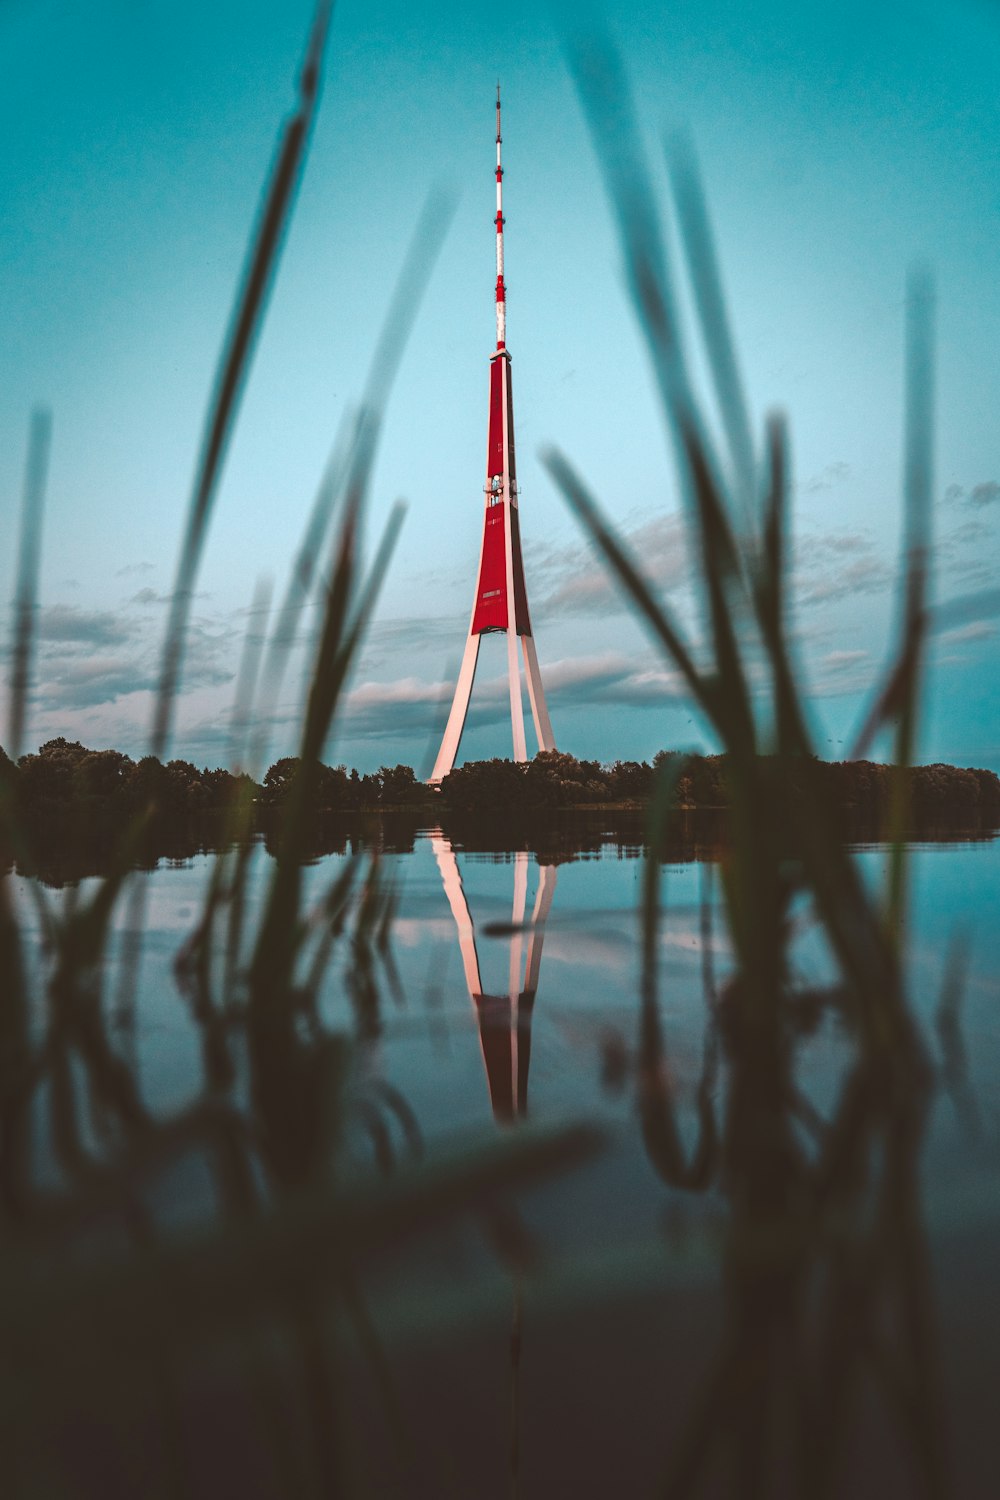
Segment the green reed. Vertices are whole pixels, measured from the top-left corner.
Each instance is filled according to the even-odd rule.
[[[726,755],[732,803],[728,844],[719,867],[733,969],[720,990],[706,974],[708,1029],[694,1152],[686,1159],[666,1073],[666,1044],[656,998],[661,875],[659,861],[682,759],[664,767],[649,817],[649,849],[642,914],[643,983],[639,1017],[637,1103],[650,1158],[668,1186],[695,1191],[720,1187],[730,1204],[723,1259],[726,1323],[712,1363],[664,1457],[662,1495],[687,1496],[721,1480],[728,1495],[833,1495],[850,1483],[845,1458],[871,1388],[881,1428],[902,1443],[901,1480],[911,1494],[949,1494],[949,1470],[932,1293],[918,1187],[920,1149],[933,1080],[930,1050],[914,1019],[904,984],[906,777],[916,743],[927,629],[932,477],[932,294],[925,276],[912,278],[907,303],[906,420],[898,639],[854,753],[885,727],[893,732],[892,850],[884,893],[867,892],[812,768],[818,759],[788,629],[789,456],[784,418],[771,416],[758,448],[745,407],[705,202],[692,151],[684,142],[668,151],[675,223],[719,420],[695,391],[655,192],[644,163],[626,84],[610,48],[582,42],[570,54],[618,227],[629,287],[673,451],[701,600],[703,641],[696,646],[651,587],[567,458],[550,449],[546,464]],[[805,1097],[795,1075],[800,1040],[827,1014],[838,1016],[854,1047],[834,1107],[824,1118]],[[838,977],[819,992],[797,979],[791,949],[805,916],[824,937]],[[781,771],[794,760],[805,792],[791,797]],[[720,1105],[714,1097],[720,1059],[725,1082]]]
[[[277,1495],[306,1497],[346,1492],[339,1329],[352,1323],[391,1406],[385,1365],[357,1288],[357,1268],[376,1250],[455,1213],[492,1212],[496,1197],[587,1158],[598,1146],[598,1132],[585,1126],[532,1131],[424,1160],[417,1126],[401,1096],[384,1086],[358,1107],[383,1173],[370,1187],[347,1189],[338,1170],[347,1096],[348,1038],[325,1023],[317,999],[336,955],[343,953],[355,1006],[377,1013],[381,985],[397,983],[387,940],[395,898],[374,860],[363,875],[350,863],[311,909],[304,904],[301,871],[308,835],[308,794],[400,525],[397,506],[370,568],[361,567],[361,537],[381,417],[417,301],[448,215],[433,196],[418,227],[375,354],[360,414],[345,430],[325,474],[282,607],[264,641],[245,647],[234,717],[234,745],[261,758],[267,745],[244,730],[274,703],[304,604],[317,598],[321,610],[301,728],[301,775],[283,813],[277,855],[259,919],[247,896],[252,810],[246,785],[229,813],[228,846],[215,862],[200,913],[174,967],[201,1041],[202,1087],[187,1107],[168,1113],[152,1108],[131,1052],[145,909],[140,885],[128,899],[129,874],[155,803],[131,822],[94,893],[51,904],[31,882],[44,946],[30,953],[7,878],[0,881],[0,1402],[6,1494],[65,1496],[89,1490],[88,1457],[65,1442],[65,1431],[81,1421],[144,1495],[187,1495],[199,1457],[183,1434],[185,1414],[206,1378],[248,1423]],[[295,196],[319,93],[330,6],[321,2],[308,39],[296,110],[281,129],[210,400],[169,614],[151,742],[157,756],[167,746],[182,672],[189,605],[224,460]],[[23,514],[8,741],[18,755],[28,701],[49,419],[33,420]],[[171,1174],[198,1166],[212,1187],[197,1230],[183,1235],[161,1221],[157,1195]],[[5,856],[29,848],[0,765],[0,845]],[[116,957],[123,978],[114,1008],[104,991],[123,902],[126,931]],[[391,1148],[390,1120],[409,1143],[408,1161]],[[258,590],[253,630],[268,608]]]

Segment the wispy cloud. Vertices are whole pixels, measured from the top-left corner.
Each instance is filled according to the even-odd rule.
[[[871,652],[866,649],[833,649],[814,659],[809,675],[811,693],[814,698],[836,698],[864,692],[871,686],[874,668]]]
[[[854,557],[852,561],[825,569],[816,576],[799,578],[796,594],[798,601],[805,604],[829,604],[861,595],[872,595],[881,593],[892,587],[894,572],[878,555],[872,554]]]
[[[123,645],[135,638],[137,633],[135,624],[125,617],[111,611],[89,610],[61,604],[45,607],[38,612],[38,635],[40,640],[89,649]]]
[[[977,509],[983,509],[1000,501],[1000,482],[994,479],[980,482],[969,487],[956,483],[949,484],[943,494],[946,505],[953,506],[961,504]]]
[[[1000,502],[1000,483],[994,480],[974,485],[969,494],[968,499],[970,504],[978,509]]]
[[[820,667],[828,673],[841,673],[855,667],[862,662],[870,660],[870,653],[866,650],[834,650],[825,654],[820,660]]]
[[[997,626],[995,622],[980,618],[941,633],[941,638],[952,644],[962,642],[972,642],[994,638],[997,633]]]
[[[541,597],[535,608],[540,617],[546,616],[625,610],[629,607],[608,568],[588,541],[556,549],[534,548],[531,559],[533,588],[537,578]],[[662,591],[676,591],[687,585],[689,574],[683,522],[677,514],[643,519],[620,528],[619,535],[639,563],[647,580]]]
[[[835,461],[828,464],[818,473],[799,481],[796,488],[799,493],[809,495],[825,492],[846,481],[851,475],[850,465],[842,461]]]
[[[50,711],[90,707],[111,702],[140,691],[152,689],[155,685],[155,674],[126,658],[101,656],[95,657],[56,658],[44,664],[34,698],[42,709]]]
[[[682,687],[679,676],[652,663],[640,662],[621,653],[609,652],[554,661],[542,670],[546,694],[552,704],[567,706],[577,704],[648,706],[679,695]],[[415,729],[425,729],[451,696],[453,683],[429,682],[413,675],[385,682],[368,681],[351,690],[345,701],[343,722],[346,733],[391,736]],[[469,724],[492,724],[506,718],[510,710],[507,677],[498,676],[477,683],[469,708]]]
[[[32,698],[37,707],[46,712],[96,706],[155,689],[159,678],[160,646],[158,631],[140,617],[106,611],[90,611],[57,604],[42,610],[39,615],[40,649]],[[233,679],[233,660],[236,632],[228,626],[217,626],[210,622],[194,622],[188,634],[182,692],[224,684]]]

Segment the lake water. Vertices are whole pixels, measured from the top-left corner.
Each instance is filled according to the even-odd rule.
[[[747,1331],[729,1271],[730,1229],[741,1186],[723,1169],[726,1099],[732,1084],[704,988],[724,995],[729,957],[713,861],[679,857],[664,865],[663,915],[657,940],[661,1029],[655,1079],[671,1109],[667,1125],[642,1099],[649,1038],[640,1031],[638,909],[643,866],[639,841],[591,822],[584,852],[547,863],[528,851],[466,850],[437,830],[419,830],[411,851],[383,855],[380,869],[397,893],[389,962],[364,1004],[342,981],[336,958],[321,1005],[326,1022],[354,1036],[344,1173],[359,1180],[419,1156],[555,1121],[599,1122],[605,1147],[591,1162],[416,1236],[361,1268],[361,1288],[380,1355],[347,1337],[349,1458],[359,1494],[574,1497],[658,1493],[681,1449],[702,1433],[714,1457],[687,1493],[758,1493],[735,1486],[725,1455],[753,1453],[738,1423],[752,1397],[724,1377],[726,1353]],[[1000,1376],[1000,1155],[1000,925],[1000,841],[917,844],[913,847],[909,990],[936,1074],[915,1180],[929,1236],[931,1289],[920,1306],[941,1339],[931,1361],[948,1452],[949,1495],[997,1494],[992,1435]],[[198,914],[212,860],[201,856],[146,873],[147,931],[133,1057],[148,1097],[163,1111],[182,1106],[201,1086],[200,1038],[173,980],[172,961]],[[846,1493],[857,1496],[921,1494],[917,1394],[907,1390],[905,1314],[891,1281],[867,1315],[902,1370],[851,1379],[843,1415],[808,1429],[834,1438]],[[788,1100],[788,1143],[809,1168],[823,1127],[839,1112],[852,1049],[836,1011],[820,1007],[792,1044],[798,1104]],[[761,1302],[759,1385],[775,1382],[777,1404],[758,1419],[774,1425],[801,1383],[821,1409],[838,1365],[821,1350],[823,1313],[770,1318]],[[829,960],[805,923],[792,948],[797,976],[818,988],[829,980]],[[965,978],[957,1025],[940,1014],[945,972],[956,942],[965,946]],[[797,1494],[793,1456],[777,1443],[764,1494]],[[306,871],[307,892],[318,901],[349,855],[319,855]],[[867,880],[882,879],[887,852],[874,846],[855,853]],[[251,890],[260,890],[272,860],[262,844],[251,855]],[[172,1208],[178,1222],[195,1213],[179,1185]],[[241,1477],[241,1496],[256,1494],[253,1472]]]

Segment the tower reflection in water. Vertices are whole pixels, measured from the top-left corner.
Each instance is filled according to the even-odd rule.
[[[444,835],[438,830],[431,835],[431,844],[457,930],[467,990],[477,1018],[483,1059],[494,1116],[499,1123],[507,1124],[526,1114],[533,1010],[538,985],[545,929],[556,885],[557,873],[555,865],[538,865],[539,880],[530,922],[525,924],[530,859],[527,851],[515,851],[512,913],[510,923],[490,928],[490,936],[509,940],[508,984],[506,993],[488,993],[484,990],[475,928],[454,849]]]

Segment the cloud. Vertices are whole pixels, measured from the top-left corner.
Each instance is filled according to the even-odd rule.
[[[189,627],[182,671],[182,691],[189,691],[198,687],[222,685],[233,680],[235,675],[232,663],[234,646],[238,638],[236,631],[226,628],[216,631],[198,622]]]
[[[91,611],[60,605],[39,611],[40,648],[33,699],[44,710],[79,709],[114,702],[135,693],[156,690],[160,674],[161,644],[149,621],[104,611]],[[221,685],[233,679],[232,657],[236,631],[198,620],[189,627],[182,678],[182,694],[200,687]]]
[[[1000,563],[995,534],[995,517],[981,509],[976,514],[952,529],[938,545],[939,571],[966,588],[989,586],[996,581]]]
[[[949,484],[944,493],[945,505],[955,505],[961,502],[979,510],[1000,500],[1000,482],[989,480],[977,484],[968,489],[956,483]]]
[[[124,577],[142,574],[146,574],[155,570],[154,564],[146,562],[139,563],[125,566],[116,571],[115,577]]]
[[[650,706],[680,695],[684,687],[678,675],[655,665],[647,665],[621,653],[609,652],[595,655],[561,659],[543,667],[543,679],[547,697],[553,705],[570,706],[580,704]],[[346,696],[342,727],[346,735],[396,736],[412,730],[425,730],[447,711],[454,688],[453,682],[434,683],[410,676],[387,682],[365,682]],[[509,690],[506,676],[499,676],[477,683],[470,702],[468,721],[471,726],[498,723],[509,715]]]
[[[881,593],[891,586],[893,579],[892,570],[878,558],[872,557],[858,560],[834,575],[817,581],[800,591],[799,598],[804,603],[831,603],[859,595]]]
[[[983,640],[993,638],[997,633],[996,623],[982,618],[940,633],[942,638],[950,644],[961,642]]]
[[[375,620],[366,633],[364,643],[364,656],[366,665],[372,667],[401,647],[422,652],[438,649],[457,656],[463,645],[469,617],[468,607],[464,607],[457,615],[423,616]]]
[[[853,532],[834,532],[803,537],[796,548],[794,595],[796,602],[808,604],[834,603],[853,596],[877,594],[889,588],[893,582],[894,572],[877,553],[869,533],[865,531]]]
[[[636,706],[647,706],[679,695],[683,690],[682,680],[677,673],[657,665],[637,663],[635,658],[618,653],[609,652],[593,656],[558,660],[542,672],[547,693],[554,699],[567,703],[599,703]]]
[[[870,653],[866,650],[834,650],[825,654],[820,661],[820,667],[830,673],[837,673],[845,671],[870,658]]]
[[[621,610],[629,607],[611,572],[588,541],[556,549],[533,548],[531,560],[532,581],[539,579],[542,594],[536,609],[540,617]],[[673,591],[685,585],[690,577],[683,522],[680,516],[673,514],[651,518],[619,529],[619,536],[639,563],[646,579],[660,590]]]
[[[870,553],[873,549],[871,535],[867,532],[833,532],[803,537],[796,548],[796,562],[803,567],[826,567],[832,559]]]
[[[131,604],[148,605],[166,603],[170,601],[170,596],[158,592],[152,588],[147,586],[140,590],[127,601]]]
[[[993,536],[993,528],[985,521],[979,518],[965,521],[950,531],[938,546],[950,553],[963,546],[980,541]]]
[[[120,698],[140,691],[155,689],[156,674],[126,658],[86,656],[62,659],[44,664],[35,697],[42,709],[78,709],[116,701]]]
[[[134,623],[110,611],[85,610],[74,606],[54,605],[40,609],[38,617],[38,637],[43,641],[64,643],[77,647],[97,648],[123,645],[135,638],[137,631]]]
[[[816,659],[808,675],[810,683],[810,692],[813,697],[839,697],[864,692],[870,688],[873,676],[872,655],[867,649],[832,649]]]
[[[819,473],[799,482],[796,487],[799,493],[809,495],[827,491],[831,489],[837,484],[842,483],[850,477],[851,473],[850,465],[842,461],[835,461],[825,466]]]

